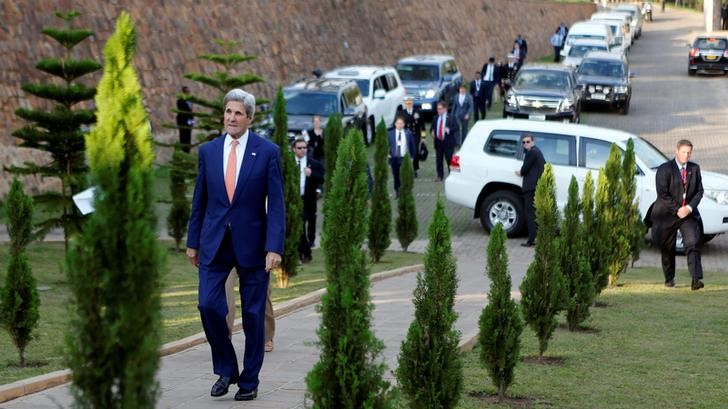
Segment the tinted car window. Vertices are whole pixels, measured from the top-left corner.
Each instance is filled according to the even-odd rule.
[[[555,165],[576,166],[576,145],[575,136],[554,134],[532,133],[535,139],[535,143],[539,148],[543,154],[546,161]]]
[[[584,75],[603,76],[620,78],[624,76],[625,72],[623,64],[620,62],[614,62],[599,60],[584,60],[578,70],[578,74]]]
[[[712,38],[706,38],[704,39],[697,39],[695,45],[696,48],[705,49],[711,49],[722,50],[726,48],[727,44],[726,39]]]
[[[323,117],[327,117],[331,114],[337,112],[337,99],[336,94],[303,92],[294,92],[286,93],[286,111],[288,115],[318,115]]]
[[[397,66],[398,74],[403,81],[411,81],[434,82],[439,80],[439,71],[437,66],[429,65],[407,64],[401,64]]]
[[[503,156],[514,158],[517,156],[518,149],[521,145],[520,140],[521,136],[521,132],[494,131],[486,142],[484,149],[485,152],[492,155]]]
[[[360,91],[362,96],[367,97],[369,94],[369,80],[367,79],[357,79],[359,80],[355,80]]]
[[[388,90],[390,90],[397,89],[399,85],[396,78],[394,74],[389,73],[386,76],[387,81],[388,85]]]
[[[530,88],[553,89],[561,90],[570,86],[569,78],[568,72],[562,71],[532,70],[526,70],[519,73],[517,78],[516,78],[514,86],[518,88]]]
[[[652,169],[656,169],[660,165],[668,160],[666,156],[649,142],[640,138],[633,138],[635,152],[635,156],[639,158],[646,166]]]
[[[589,138],[582,137],[580,140],[580,146],[581,144],[579,163],[580,166],[592,169],[597,169],[604,167],[609,156],[612,144],[608,142]]]
[[[386,90],[384,83],[384,77],[382,76],[378,77],[374,80],[373,88],[374,93],[375,92],[380,89],[384,89]]]
[[[589,51],[608,51],[606,46],[594,45],[575,45],[570,48],[568,56],[573,57],[582,57]]]

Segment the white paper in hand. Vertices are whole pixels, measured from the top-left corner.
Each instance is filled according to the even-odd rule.
[[[94,199],[95,187],[91,187],[72,196],[74,203],[79,210],[83,214],[81,215],[86,215],[94,211],[93,202]]]

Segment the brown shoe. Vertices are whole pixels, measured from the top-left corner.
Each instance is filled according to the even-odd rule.
[[[274,348],[272,339],[271,341],[267,341],[265,344],[265,352],[272,352]]]

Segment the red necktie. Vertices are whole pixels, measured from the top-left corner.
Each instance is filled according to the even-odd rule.
[[[687,167],[683,166],[680,171],[683,185],[683,189],[682,206],[686,206],[686,189],[687,177],[686,168]]]
[[[443,128],[444,116],[440,116],[438,130],[438,138],[441,142],[443,140],[444,136]]]
[[[238,140],[233,140],[231,144],[231,148],[229,153],[226,167],[225,178],[225,185],[228,198],[231,204],[234,195],[235,187],[236,171],[237,163],[237,155],[236,148],[239,142]]]

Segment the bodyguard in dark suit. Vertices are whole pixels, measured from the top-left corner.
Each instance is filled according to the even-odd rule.
[[[453,116],[448,114],[447,109],[447,104],[444,100],[437,103],[437,115],[433,117],[433,121],[431,127],[431,134],[433,138],[434,146],[436,154],[436,164],[437,180],[442,181],[444,176],[443,159],[447,161],[446,165],[449,167],[457,140],[459,139],[457,122]]]
[[[211,395],[215,397],[225,395],[230,384],[237,383],[240,389],[235,396],[235,400],[251,400],[256,398],[260,372],[264,355],[264,320],[270,271],[280,264],[285,234],[285,209],[278,146],[247,129],[255,113],[255,97],[239,88],[227,93],[223,101],[225,134],[201,146],[199,150],[198,173],[193,196],[189,225],[186,254],[191,263],[199,269],[198,305],[204,330],[211,349],[214,373],[220,376],[212,388]],[[224,288],[226,280],[233,267],[239,274],[245,339],[243,370],[239,373],[237,356],[229,335],[226,317],[228,310]]]
[[[312,157],[318,161],[322,162],[324,158],[324,130],[321,124],[321,118],[317,115],[313,115],[312,122],[313,128],[307,131],[309,139],[308,142],[308,155]]]
[[[308,147],[306,140],[302,137],[298,137],[292,145],[292,149],[295,155],[299,171],[300,178],[299,180],[300,192],[303,203],[303,214],[302,214],[304,225],[299,246],[299,253],[303,262],[308,262],[312,260],[311,248],[314,244],[316,232],[317,192],[317,188],[323,183],[324,177],[324,169],[322,164],[311,156],[307,155]]]
[[[532,134],[524,133],[521,137],[521,141],[526,153],[524,159],[521,169],[515,174],[523,177],[522,185],[522,189],[524,200],[524,210],[527,224],[528,234],[528,241],[521,244],[525,247],[530,247],[534,245],[537,231],[536,219],[534,201],[536,188],[538,181],[544,170],[545,160],[540,150],[535,144],[535,140]]]
[[[177,111],[176,119],[176,123],[179,128],[179,142],[182,146],[182,150],[189,153],[191,141],[191,127],[194,123],[194,118],[192,114],[192,105],[185,97],[179,97],[176,102]],[[185,96],[189,94],[189,90],[187,86],[182,87],[182,92]]]
[[[456,142],[457,147],[461,145],[467,135],[470,116],[474,105],[471,95],[467,93],[465,85],[461,84],[459,87],[459,91],[453,98],[451,103],[453,116],[455,116],[459,126],[459,130],[458,134],[460,137]]]
[[[486,111],[485,88],[481,73],[480,71],[476,71],[476,78],[471,82],[470,87],[470,93],[472,97],[474,106],[474,120],[477,121],[482,118],[482,119],[486,119]]]
[[[417,178],[419,167],[419,152],[420,144],[423,143],[422,138],[422,122],[419,113],[414,110],[414,103],[412,97],[408,96],[404,98],[404,106],[402,109],[398,110],[396,115],[404,118],[405,124],[405,129],[409,130],[412,134],[415,142],[416,150],[411,153],[415,175]]]
[[[395,193],[398,195],[398,191],[400,186],[400,170],[403,159],[407,154],[411,157],[416,154],[417,145],[415,141],[415,138],[409,130],[405,128],[405,121],[402,116],[398,116],[395,120],[395,125],[394,129],[390,130],[388,135],[389,145],[389,163],[392,170]]]
[[[487,63],[483,65],[483,67],[481,70],[482,78],[485,84],[484,96],[486,103],[487,109],[490,109],[492,105],[493,95],[493,91],[496,85],[500,83],[500,70],[498,66],[495,62],[495,57],[490,57]]]
[[[677,230],[681,231],[687,258],[688,268],[692,278],[691,290],[697,290],[704,287],[702,280],[703,276],[700,249],[700,218],[698,207],[703,195],[702,179],[699,165],[689,161],[692,153],[693,145],[689,140],[680,140],[677,144],[675,158],[659,166],[656,175],[656,189],[657,197],[650,214],[653,242],[661,247],[661,258],[663,271],[665,278],[665,287],[675,287],[675,250]]]

